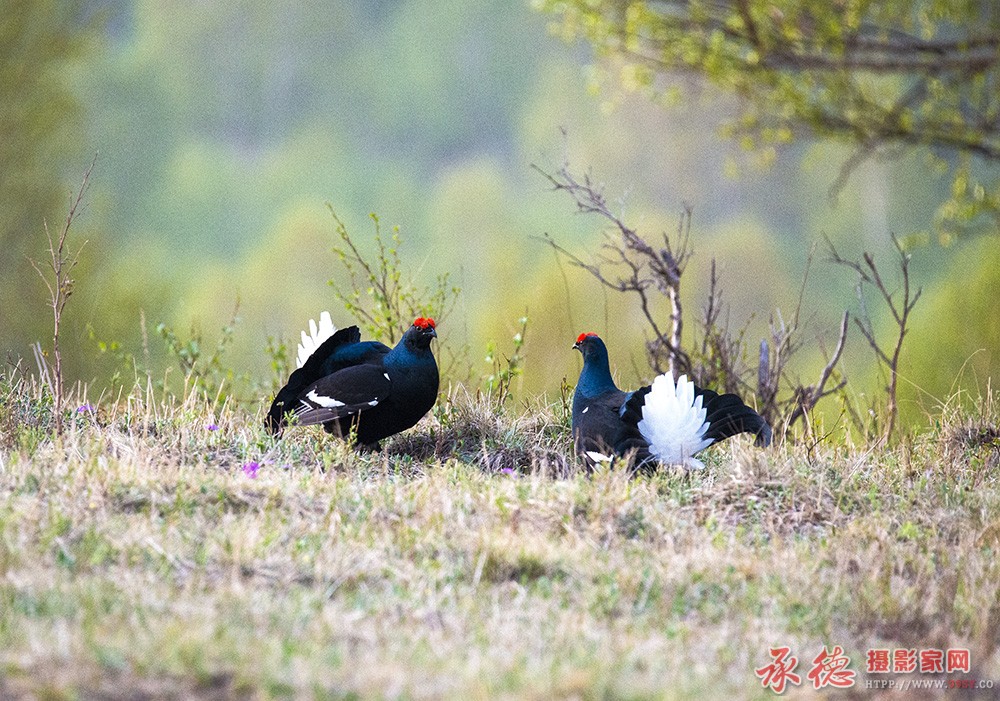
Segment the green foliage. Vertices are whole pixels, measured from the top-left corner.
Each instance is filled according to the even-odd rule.
[[[1000,180],[992,180],[991,170],[976,163],[970,155],[966,154],[959,159],[954,169],[951,187],[951,197],[940,206],[936,214],[936,221],[940,243],[945,245],[950,244],[957,234],[967,230],[994,233],[1000,228]]]
[[[229,322],[221,329],[219,337],[210,355],[206,355],[206,344],[201,329],[193,324],[189,337],[185,340],[178,336],[171,327],[164,323],[157,324],[156,332],[163,340],[169,355],[177,362],[182,373],[185,389],[195,389],[211,396],[233,393],[232,385],[237,378],[234,369],[225,365],[223,359],[232,343],[236,327],[239,322],[239,301],[237,301]]]
[[[272,393],[276,393],[282,387],[293,370],[289,350],[287,344],[282,340],[269,335],[265,352],[269,359],[272,372],[271,385],[270,389]]]
[[[803,134],[851,143],[853,148],[832,188],[838,192],[851,171],[864,160],[925,147],[931,158],[948,167],[942,157],[960,153],[961,163],[953,169],[953,197],[940,207],[938,220],[946,233],[984,213],[1000,219],[1000,187],[995,166],[1000,160],[1000,41],[1000,11],[995,3],[892,0],[888,2],[830,3],[811,0],[756,0],[707,3],[694,0],[662,2],[602,0],[545,0],[540,7],[560,17],[559,32],[567,38],[584,37],[603,55],[618,58],[624,86],[670,101],[676,99],[676,75],[688,73],[703,77],[723,91],[737,96],[736,113],[722,124],[723,133],[766,163],[774,160],[777,150]],[[989,168],[973,170],[972,161],[989,164]]]
[[[52,435],[55,427],[54,406],[53,398],[47,387],[38,385],[28,378],[20,365],[8,362],[0,373],[0,450],[10,450],[17,447],[32,455],[40,443]]]
[[[384,222],[406,222],[402,261],[421,283],[446,270],[463,293],[437,347],[447,379],[481,385],[481,349],[507,337],[508,310],[532,309],[531,363],[517,381],[527,392],[555,394],[560,378],[575,380],[579,362],[565,342],[591,328],[618,339],[623,384],[640,381],[642,341],[631,309],[604,298],[571,270],[562,276],[530,239],[544,231],[587,248],[592,232],[546,196],[524,164],[556,149],[560,124],[573,135],[566,146],[574,161],[596,164],[595,177],[619,183],[630,194],[622,204],[650,232],[672,228],[676,204],[691,201],[705,229],[696,264],[717,257],[733,307],[734,329],[753,316],[758,327],[777,305],[787,310],[786,278],[803,254],[802,239],[827,233],[850,253],[854,237],[880,235],[878,205],[886,204],[884,225],[900,233],[932,229],[933,203],[948,195],[943,181],[914,153],[905,164],[872,163],[851,180],[836,211],[824,197],[831,161],[850,156],[843,145],[814,146],[805,170],[783,158],[766,178],[719,179],[728,146],[706,129],[706,119],[727,111],[692,99],[669,113],[630,97],[612,109],[589,94],[579,72],[580,51],[567,51],[545,35],[545,19],[522,3],[346,0],[333,9],[299,5],[278,10],[234,0],[174,6],[131,0],[85,5],[102,13],[85,17],[78,2],[7,2],[3,32],[0,119],[18,117],[29,102],[37,118],[64,125],[50,132],[24,120],[4,131],[0,152],[19,144],[36,150],[0,171],[0,221],[36,201],[36,210],[18,216],[17,241],[35,240],[46,215],[62,211],[69,188],[58,185],[62,174],[77,178],[80,158],[101,154],[78,233],[90,241],[78,268],[81,281],[65,327],[68,352],[91,321],[97,338],[116,340],[115,350],[64,353],[68,384],[83,380],[96,392],[117,371],[113,386],[181,365],[153,331],[160,320],[180,334],[194,318],[207,330],[223,328],[229,309],[217,300],[241,298],[245,342],[232,342],[224,360],[273,387],[283,361],[259,350],[271,336],[273,351],[333,296],[321,288],[330,273],[328,200],[345,222],[361,222],[353,232],[364,256],[374,261],[364,216],[375,208]],[[40,289],[19,249],[4,245],[0,266],[16,269],[0,282],[0,348],[30,358],[30,344],[48,334],[38,303]],[[972,158],[967,194],[989,201],[986,164]],[[20,67],[39,80],[23,89],[8,78],[19,57],[33,57]],[[663,77],[645,68],[624,76],[658,91]],[[698,300],[707,271],[692,269],[685,294]],[[929,262],[918,279],[928,289],[947,266]],[[820,286],[816,305],[844,298],[831,283]],[[818,310],[816,328],[830,327],[839,311]],[[820,363],[822,343],[808,342],[804,352]],[[143,310],[150,323],[151,345],[136,322]],[[760,269],[769,270],[767,286],[758,285]],[[915,347],[935,338],[913,336]],[[65,59],[41,60],[46,51]]]
[[[111,362],[110,374],[107,379],[110,388],[121,388],[126,386],[139,385],[146,381],[151,381],[151,370],[146,363],[141,363],[134,353],[128,350],[117,340],[103,340],[99,338],[93,324],[87,324],[86,330],[88,339],[93,343],[99,355],[109,358]],[[144,317],[142,321],[143,333],[146,334],[145,321]]]
[[[65,68],[74,60],[83,56],[93,43],[98,24],[83,17],[87,3],[80,0],[6,0],[2,8],[3,20],[0,25],[0,129],[0,201],[0,243],[5,251],[25,249],[18,243],[39,228],[43,217],[51,214],[61,199],[59,160],[62,149],[72,150],[70,131],[79,118],[79,105],[73,94]],[[6,275],[18,261],[16,256],[3,256],[0,270]]]
[[[344,307],[374,339],[394,344],[417,317],[430,317],[442,324],[454,307],[460,288],[449,284],[449,273],[439,274],[433,286],[419,287],[411,273],[405,276],[399,250],[401,243],[399,228],[394,226],[388,243],[383,239],[379,217],[373,212],[370,216],[374,226],[374,254],[369,258],[362,252],[343,222],[329,206],[336,225],[336,231],[340,241],[333,249],[350,280],[344,288],[335,279],[329,282]]]
[[[524,344],[528,321],[527,314],[518,319],[519,329],[512,337],[512,350],[509,356],[504,354],[502,363],[495,341],[490,341],[487,345],[485,361],[491,369],[490,374],[483,378],[483,390],[491,396],[495,397],[499,404],[504,403],[509,397],[513,380],[523,375],[525,358],[524,353]]]

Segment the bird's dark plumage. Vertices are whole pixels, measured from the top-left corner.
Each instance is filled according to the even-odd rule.
[[[439,382],[438,367],[429,346],[437,335],[433,319],[418,318],[394,347],[390,348],[379,342],[360,342],[360,330],[355,326],[340,330],[321,342],[299,369],[292,373],[288,382],[276,396],[265,422],[271,433],[281,433],[291,412],[299,425],[323,424],[325,430],[346,437],[356,430],[356,444],[376,448],[382,439],[413,426],[430,410],[436,400]]]
[[[573,347],[583,354],[584,364],[574,394],[572,409],[572,431],[577,452],[582,455],[591,452],[610,454],[614,448],[614,443],[621,426],[620,410],[629,396],[616,386],[611,375],[608,353],[605,344],[594,334],[582,334]]]
[[[771,430],[765,420],[733,394],[719,394],[711,390],[698,388],[682,376],[675,385],[672,377],[660,375],[653,384],[630,393],[619,390],[611,376],[607,348],[597,334],[581,334],[574,347],[583,353],[584,364],[574,396],[572,421],[574,441],[578,453],[604,456],[633,454],[637,465],[651,467],[661,462],[700,466],[694,455],[709,445],[743,432],[755,434],[757,445],[767,446],[771,440]]]

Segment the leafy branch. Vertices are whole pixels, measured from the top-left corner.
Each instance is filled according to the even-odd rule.
[[[983,214],[1000,223],[1000,184],[988,168],[1000,159],[1000,11],[995,3],[886,0],[878,3],[846,3],[798,0],[776,3],[766,0],[542,0],[541,8],[561,18],[562,35],[584,37],[603,55],[619,58],[626,88],[667,96],[678,87],[677,76],[701,78],[735,97],[735,115],[719,120],[723,133],[748,150],[758,150],[765,162],[795,139],[818,138],[849,144],[853,149],[831,186],[831,196],[838,194],[857,167],[872,158],[895,158],[920,149],[952,171],[952,196],[939,206],[938,225],[964,225]],[[985,165],[976,177],[970,163]]]
[[[450,284],[448,273],[437,276],[434,286],[420,288],[410,279],[403,279],[403,265],[398,251],[401,241],[398,227],[394,228],[388,242],[383,238],[380,221],[376,214],[370,215],[375,227],[374,237],[375,253],[370,259],[362,253],[346,226],[329,204],[340,242],[332,248],[350,279],[345,287],[333,280],[329,281],[336,297],[373,338],[394,344],[417,316],[434,317],[440,325],[453,309],[461,289]]]
[[[525,358],[524,351],[525,336],[528,324],[527,312],[518,320],[519,330],[512,335],[512,351],[509,356],[499,353],[497,345],[494,341],[490,341],[487,346],[485,361],[491,368],[490,375],[484,378],[483,383],[484,391],[490,396],[495,398],[498,405],[502,405],[510,395],[511,385],[514,379],[523,374]],[[503,355],[504,362],[502,364],[499,355]]]
[[[168,353],[176,359],[186,382],[190,380],[194,380],[194,387],[207,393],[221,393],[224,382],[232,382],[235,378],[235,371],[222,363],[227,350],[232,344],[236,326],[240,320],[239,316],[240,300],[236,299],[230,319],[222,329],[211,355],[206,355],[203,334],[198,328],[192,327],[188,340],[182,340],[171,327],[163,323],[158,324],[155,331],[164,340]]]

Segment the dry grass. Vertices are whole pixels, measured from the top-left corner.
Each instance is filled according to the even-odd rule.
[[[753,674],[773,644],[789,644],[803,661],[825,644],[843,646],[859,671],[868,647],[970,647],[974,678],[1000,678],[996,647],[1000,630],[1000,494],[997,490],[997,413],[954,414],[945,425],[896,450],[780,447],[764,453],[736,441],[710,452],[705,472],[630,478],[615,470],[585,476],[572,469],[565,419],[546,409],[498,412],[485,400],[457,396],[381,454],[356,454],[317,430],[296,429],[274,444],[244,409],[191,398],[183,402],[155,401],[151,393],[138,393],[114,408],[76,414],[61,439],[53,441],[35,389],[6,380],[0,394],[0,698],[113,699],[272,697],[371,698],[769,698]],[[831,696],[867,698],[862,675],[861,688]],[[241,468],[248,460],[262,463],[254,479]]]

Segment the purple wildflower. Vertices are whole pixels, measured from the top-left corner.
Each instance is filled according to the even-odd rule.
[[[505,475],[509,476],[513,476],[515,475],[515,471],[511,468],[509,467],[505,467],[499,471],[499,473]]]
[[[248,477],[256,479],[257,475],[260,468],[260,464],[255,461],[250,461],[243,464],[242,470]]]
[[[76,412],[77,414],[92,413],[96,409],[92,405],[88,404],[83,404],[77,408]]]
[[[210,423],[212,424],[207,425],[206,429],[209,431],[215,431],[219,430],[219,426],[214,423]]]

